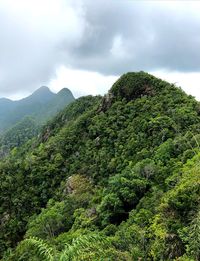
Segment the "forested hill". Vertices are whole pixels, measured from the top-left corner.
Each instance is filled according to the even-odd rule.
[[[44,127],[40,135],[19,148],[12,150],[10,156],[0,163],[0,250],[4,260],[26,261],[47,260],[180,260],[200,260],[200,167],[200,104],[191,96],[186,95],[181,89],[144,72],[125,74],[114,84],[107,95],[103,97],[82,97],[72,103]]]
[[[74,97],[69,89],[65,88],[56,94],[50,91],[49,87],[42,86],[31,95],[23,99],[16,101],[8,100],[10,99],[0,98],[0,134],[6,131],[13,126],[24,119],[24,117],[33,117],[38,125],[45,122],[53,116],[55,116],[57,112],[67,106],[70,102],[74,101]]]

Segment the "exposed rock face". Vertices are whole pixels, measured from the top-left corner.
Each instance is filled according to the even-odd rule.
[[[65,189],[64,192],[65,194],[69,194],[79,196],[79,195],[81,196],[85,193],[91,192],[93,188],[92,181],[88,178],[82,175],[77,174],[72,176],[71,176],[67,178],[66,183]]]
[[[68,194],[72,194],[74,190],[73,183],[73,176],[71,176],[67,179],[66,190]]]
[[[50,129],[48,128],[47,127],[46,131],[43,136],[42,139],[43,142],[47,141],[50,135]]]
[[[104,112],[111,107],[114,95],[110,92],[107,93],[109,94],[107,94],[103,97],[102,102],[98,110],[98,112]]]
[[[87,210],[87,215],[88,217],[92,217],[96,216],[97,212],[96,213],[96,208],[94,207],[91,208]]]

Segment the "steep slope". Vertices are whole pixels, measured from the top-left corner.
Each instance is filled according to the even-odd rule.
[[[71,104],[44,128],[38,138],[16,150],[4,161],[0,163],[0,240],[0,248],[5,260],[82,260],[100,260],[100,258],[114,260],[178,260],[199,260],[199,223],[200,177],[198,167],[200,156],[200,104],[192,97],[187,95],[180,89],[147,73],[126,73],[116,82],[105,97],[83,97]],[[4,252],[10,247],[15,247],[17,242],[21,242],[15,250]]]
[[[1,117],[2,119],[3,114],[12,109],[13,109],[14,105],[15,106],[13,102],[10,100],[6,98],[0,98],[0,105]]]
[[[32,94],[25,98],[18,101],[12,101],[8,99],[3,99],[5,98],[0,99],[0,132],[3,132],[27,116],[31,116],[35,118],[38,125],[45,122],[53,116],[60,110],[62,109],[68,104],[74,100],[74,98],[70,91],[66,92],[62,92],[62,91],[57,94],[51,92],[48,87],[42,86]]]
[[[30,139],[34,137],[38,134],[39,134],[40,128],[36,123],[33,118],[26,116],[28,117],[25,117],[19,122],[5,132],[0,138],[0,159],[1,159],[8,155],[10,151],[11,150],[16,147],[18,147],[24,144]]]

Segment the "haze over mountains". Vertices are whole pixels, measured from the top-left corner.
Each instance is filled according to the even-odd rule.
[[[33,117],[38,124],[42,124],[56,114],[60,110],[66,106],[71,102],[75,100],[74,96],[68,88],[64,88],[56,94],[52,92],[48,87],[42,86],[34,92],[34,93],[27,97],[17,101],[13,101],[9,99],[5,98],[0,98],[0,134],[4,132],[9,128],[10,128],[20,121],[25,117],[29,116]]]

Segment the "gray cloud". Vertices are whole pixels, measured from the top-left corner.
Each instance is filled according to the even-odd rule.
[[[165,69],[170,71],[193,72],[200,70],[200,19],[199,14],[200,6],[198,2],[177,1],[176,3],[154,1],[98,0],[79,0],[75,1],[67,0],[45,0],[41,1],[9,0],[1,0],[0,6],[0,95],[20,91],[27,89],[32,90],[51,79],[59,65],[65,65],[73,68],[94,71],[107,75],[118,75],[127,71],[145,70],[149,71]]]
[[[53,0],[45,0],[41,1],[37,0],[32,1],[18,0],[2,0],[0,3],[0,85],[0,91],[2,95],[25,90],[33,90],[45,82],[47,82],[54,75],[56,67],[64,61],[61,58],[62,53],[59,46],[64,40],[65,42],[66,46],[65,55],[72,44],[74,47],[76,43],[82,35],[82,28],[84,25],[84,20],[82,24],[81,14],[79,14],[79,8],[74,9],[71,1]]]
[[[86,19],[90,26],[86,31],[86,35],[88,35],[78,48],[74,48],[74,56],[71,62],[77,67],[100,71],[104,73],[120,74],[128,70],[156,70],[160,69],[182,71],[198,71],[200,68],[200,35],[197,33],[200,32],[200,18],[195,10],[197,6],[192,7],[186,1],[177,3],[175,8],[173,8],[174,3],[160,3],[157,1],[151,3],[147,1],[142,2],[132,1],[103,1],[98,1],[92,4],[89,0],[85,5],[86,11]],[[118,36],[121,40],[121,44],[120,48],[124,55],[119,55],[111,52],[114,41]],[[200,6],[198,2],[197,7],[200,11]]]

